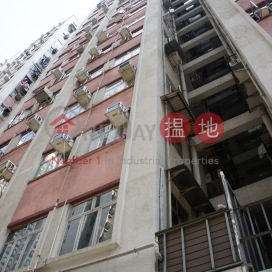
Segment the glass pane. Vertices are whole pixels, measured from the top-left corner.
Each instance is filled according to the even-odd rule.
[[[86,204],[84,211],[87,211],[91,209],[92,204],[92,200],[89,200]]]
[[[32,223],[28,225],[28,229],[27,231],[28,233],[32,231],[40,229],[43,225],[44,221],[45,223],[45,218],[44,218],[42,219],[41,219]]]
[[[80,220],[80,218],[77,219],[69,222],[68,223],[65,235],[63,241],[62,246],[60,251],[60,255],[62,255],[73,251],[73,249],[77,233]]]
[[[35,250],[40,236],[40,233],[35,233],[30,239],[24,252],[23,257],[22,259],[19,267],[29,266]]]
[[[10,257],[7,265],[5,271],[6,272],[14,270],[16,265],[17,265],[18,260],[23,249],[26,241],[26,238],[24,238],[17,241],[12,253]]]
[[[97,138],[92,140],[90,145],[89,152],[94,150],[100,147],[101,139],[101,137],[97,137]]]
[[[13,236],[12,239],[13,240],[18,239],[22,237],[26,234],[26,228],[22,228],[22,229],[15,231]]]
[[[78,246],[78,249],[84,248],[89,246],[91,245],[94,232],[94,229],[97,216],[97,212],[93,213],[92,213],[86,216],[85,216],[82,229]]]
[[[115,214],[116,205],[112,205],[102,210],[101,218],[99,226],[97,241],[97,242],[101,242],[110,239],[112,235],[113,225],[114,218]]]
[[[84,209],[85,202],[82,203],[73,207],[71,211],[70,216],[74,216],[79,214],[83,212],[83,207]]]
[[[0,256],[0,270],[1,272],[4,271],[5,264],[6,264],[10,253],[12,248],[13,243],[11,243],[6,245],[5,245]]]
[[[98,207],[110,202],[113,200],[114,190],[112,191],[110,191],[102,195],[97,197],[96,200],[95,207]]]

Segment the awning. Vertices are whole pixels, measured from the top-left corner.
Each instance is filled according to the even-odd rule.
[[[174,112],[178,112],[186,116],[189,121],[190,125],[190,134],[188,135],[193,136],[194,134],[194,124],[195,120],[194,116],[182,94],[180,91],[175,91],[168,93],[165,95],[161,96],[162,103],[163,102],[168,102],[168,103],[171,107],[173,111]]]
[[[177,166],[166,171],[171,173],[170,174],[170,178],[172,182],[176,185],[180,192],[182,197],[186,200],[193,210],[198,213],[200,212],[209,213],[215,211],[214,207],[213,207],[208,198],[203,191],[196,180],[195,179],[189,169],[184,164]]]

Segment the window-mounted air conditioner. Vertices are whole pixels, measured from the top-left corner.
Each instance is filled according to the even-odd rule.
[[[65,73],[62,68],[59,67],[55,69],[52,71],[52,73],[55,77],[56,80],[60,80],[65,74]]]
[[[82,54],[84,52],[85,46],[86,45],[79,45],[76,49],[79,54]]]
[[[119,67],[118,71],[124,80],[128,82],[134,79],[135,79],[136,72],[136,68],[132,65],[131,61],[127,61],[125,62],[119,66]]]
[[[75,99],[79,102],[79,104],[83,106],[87,105],[90,101],[92,96],[90,92],[88,90],[86,86],[83,86],[74,91],[74,95]]]
[[[42,123],[43,119],[37,114],[36,114],[32,115],[32,116],[28,118],[27,123],[26,123],[30,129],[34,132],[37,132]]]
[[[96,36],[97,37],[99,42],[104,42],[106,39],[107,41],[108,35],[106,31],[107,30],[101,30],[103,31],[98,32]]]
[[[178,52],[179,51],[176,51],[174,52],[169,55],[169,59],[171,63],[173,66],[177,66],[177,65],[181,64],[182,60]]]
[[[107,13],[109,10],[109,8],[107,4],[105,3],[103,3],[101,7],[103,9],[104,13]]]
[[[64,34],[63,32],[63,39],[66,40],[68,39],[70,35],[68,34]]]
[[[53,55],[57,53],[58,51],[58,49],[56,48],[52,48],[51,52]]]
[[[64,133],[60,133],[60,134],[55,135],[50,143],[51,146],[58,152],[63,155],[64,154],[70,151],[71,151],[74,141],[68,134]]]
[[[105,114],[106,116],[114,127],[119,127],[127,123],[128,121],[128,111],[122,103],[123,102],[119,102],[114,105],[108,108],[107,109]]]
[[[0,164],[0,178],[2,178],[7,181],[9,181],[14,173],[16,169],[16,167],[14,163],[12,163],[9,159],[8,161],[4,161],[6,162]]]
[[[97,9],[101,9],[103,3],[101,2],[100,1],[97,5]]]
[[[102,52],[96,45],[95,47],[91,48],[89,52],[90,56],[91,54],[92,59],[98,57]]]
[[[86,32],[85,37],[89,42],[91,40],[93,36],[91,31],[87,31],[89,32]]]
[[[88,32],[92,30],[92,27],[89,25],[83,29],[85,32]]]
[[[266,6],[264,7],[263,7],[259,9],[259,13],[261,18],[264,18],[270,15],[270,12],[268,7]]]
[[[88,72],[86,72],[84,67],[80,69],[76,72],[75,76],[79,82],[80,83],[84,82],[85,80],[89,78]]]
[[[30,51],[27,49],[25,49],[24,52],[28,57],[30,55]]]
[[[35,92],[35,91],[33,92],[34,96],[34,97],[38,103],[43,103],[47,101],[50,101],[52,99],[53,95],[53,93],[46,87],[42,89]]]
[[[93,17],[91,20],[92,24],[94,25],[98,22],[97,17]]]
[[[123,40],[127,40],[131,38],[132,36],[132,35],[128,27],[126,26],[124,26],[118,31],[121,36]]]
[[[112,17],[112,20],[116,23],[120,22],[124,17],[125,13],[125,11],[121,9],[119,11],[118,9],[118,13],[117,11]]]
[[[4,77],[4,81],[7,82],[10,80],[10,76],[9,75],[5,75]]]

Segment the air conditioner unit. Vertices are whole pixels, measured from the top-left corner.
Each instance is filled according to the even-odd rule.
[[[12,75],[11,71],[8,69],[5,70],[6,74],[7,75],[11,77]]]
[[[10,76],[6,75],[4,77],[4,81],[7,82],[10,80]]]
[[[259,13],[261,18],[264,18],[270,15],[270,12],[268,7],[266,6],[264,7],[263,7],[259,9]]]
[[[52,48],[51,52],[53,55],[57,53],[58,51],[58,49],[56,48]]]
[[[105,115],[107,115],[106,116],[114,127],[119,127],[127,123],[128,121],[128,111],[121,102],[119,102],[114,105],[108,108]]]
[[[64,34],[63,37],[64,40],[67,40],[68,39],[70,35],[68,34]]]
[[[179,51],[176,51],[174,52],[169,55],[169,59],[171,63],[173,66],[177,66],[177,65],[181,64],[182,60],[178,52]]]
[[[40,118],[38,114],[35,114],[28,118],[28,119],[26,123],[30,129],[34,132],[37,132],[39,128],[42,123],[43,119],[41,117]]]
[[[25,49],[24,52],[28,57],[30,55],[30,51],[27,49]]]
[[[55,77],[56,80],[60,80],[65,74],[65,73],[62,68],[59,67],[55,69],[52,71],[52,73]]]
[[[90,102],[92,95],[88,90],[86,86],[83,86],[78,89],[74,91],[74,95],[75,99],[79,102],[80,105],[84,106],[88,104]]]
[[[120,22],[124,17],[125,11],[123,10],[119,10],[119,11],[115,13],[112,17],[112,20],[116,23]]]
[[[119,70],[118,71],[124,80],[128,82],[134,79],[135,79],[136,72],[136,68],[134,67],[130,61],[127,61],[125,62],[119,66]]]
[[[206,173],[208,174],[205,174],[205,179],[206,183],[212,182],[211,174],[210,173]]]
[[[8,161],[4,161],[6,162],[0,164],[0,178],[2,178],[7,181],[9,181],[14,173],[16,169],[15,163],[14,165],[9,159]]]
[[[89,32],[86,32],[85,37],[89,42],[91,40],[93,36],[91,31],[87,31]]]
[[[101,2],[100,1],[97,5],[97,9],[101,9],[103,3]]]
[[[55,135],[50,143],[51,146],[58,152],[63,155],[64,154],[70,151],[71,151],[74,141],[68,134],[64,133],[60,133],[60,134]]]
[[[95,47],[91,48],[89,52],[89,54],[93,57],[91,58],[95,58],[99,56],[102,52],[96,45]]]
[[[80,83],[84,82],[85,80],[89,78],[89,76],[88,72],[86,72],[84,67],[80,69],[76,72],[75,76]]]
[[[91,20],[92,24],[94,25],[98,22],[97,17],[93,17]]]
[[[110,10],[109,9],[106,3],[104,3],[102,4],[102,8],[104,12],[105,13],[106,13]]]
[[[132,35],[128,27],[127,26],[123,26],[119,31],[119,33],[121,36],[123,40],[127,40],[131,38],[132,36]]]
[[[100,43],[105,41],[106,39],[107,41],[108,36],[107,32],[105,30],[101,30],[103,31],[98,32],[96,36],[98,39],[98,40]]]
[[[76,49],[79,54],[82,54],[84,52],[85,46],[86,45],[81,45],[76,48]]]
[[[92,27],[90,25],[86,27],[83,29],[85,32],[88,32],[92,30]]]
[[[53,93],[46,87],[36,92],[35,91],[33,92],[34,96],[34,98],[35,98],[37,102],[42,103],[48,101],[50,101],[52,99],[53,95]]]

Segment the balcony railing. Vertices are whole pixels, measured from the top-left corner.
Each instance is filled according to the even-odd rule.
[[[206,217],[203,217],[157,233],[157,237],[159,245],[160,252],[163,257],[163,261],[159,263],[159,272],[178,272],[221,271],[242,265],[238,252],[238,248],[235,239],[234,230],[231,223],[230,212],[228,211],[219,212],[215,212]]]
[[[272,257],[271,253],[272,249],[272,198],[266,199],[244,206],[240,206],[222,171],[220,174],[226,199],[227,207],[222,206],[224,210],[213,211],[206,209],[205,214],[192,220],[184,222],[181,224],[161,231],[155,234],[159,245],[159,250],[162,257],[158,262],[158,272],[186,272],[221,271],[225,271],[240,266],[246,272],[261,271],[272,268]],[[189,181],[189,176],[183,175],[177,176],[177,170],[184,174],[186,169],[182,172],[182,166],[180,166],[169,170],[171,179],[174,184],[179,184],[183,188]],[[195,200],[187,199],[188,203]]]

